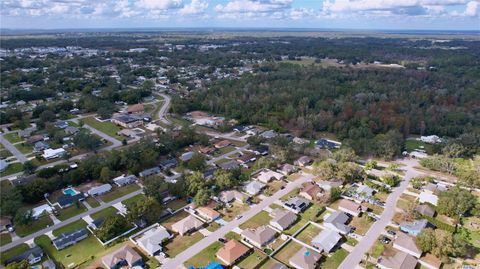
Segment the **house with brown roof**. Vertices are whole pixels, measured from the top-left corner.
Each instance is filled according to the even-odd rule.
[[[289,265],[297,269],[313,269],[317,268],[317,264],[322,256],[321,254],[303,247],[300,251],[298,251],[295,255],[291,257],[289,261]]]
[[[271,228],[267,226],[261,226],[255,229],[244,229],[241,234],[242,239],[246,242],[255,246],[259,248],[262,248],[270,243],[275,239],[276,231]]]
[[[273,171],[269,169],[263,169],[260,171],[255,175],[254,174],[254,179],[264,183],[268,183],[272,180],[282,180],[285,176],[282,174],[278,172]]]
[[[287,164],[284,164],[280,167],[278,171],[286,176],[287,176],[296,171],[296,167],[290,164],[286,163]]]
[[[229,190],[225,191],[222,191],[219,195],[220,202],[221,201],[225,203],[235,202],[243,203],[247,198],[248,197],[244,194],[236,190]]]
[[[202,147],[198,149],[198,153],[203,154],[208,154],[213,153],[215,149],[211,147]]]
[[[416,244],[415,239],[415,237],[407,235],[407,234],[400,232],[395,239],[393,243],[393,247],[398,250],[402,251],[411,255],[417,258],[419,258],[422,254],[422,252]]]
[[[362,205],[353,201],[347,199],[343,199],[339,202],[338,209],[340,210],[351,215],[355,216],[359,216],[361,213],[361,212],[365,211],[364,207],[362,207]]]
[[[313,161],[310,157],[306,156],[303,156],[301,157],[294,162],[295,165],[302,167],[304,167],[311,164]]]
[[[250,162],[252,162],[256,160],[256,156],[252,153],[246,152],[242,152],[242,154],[237,160],[240,164],[244,165]]]
[[[299,195],[309,200],[313,201],[318,199],[325,195],[325,194],[321,188],[315,184],[313,183],[308,183],[300,190]]]
[[[214,221],[220,217],[220,213],[210,207],[204,206],[205,207],[200,207],[196,209],[197,214],[202,218],[208,222]]]
[[[203,226],[203,223],[195,217],[191,215],[173,224],[171,228],[175,232],[181,235],[182,236],[197,230],[198,229]]]
[[[436,213],[435,209],[434,209],[429,206],[425,204],[426,205],[418,205],[415,207],[415,211],[416,211],[422,215],[428,216],[430,217],[434,217],[435,213]]]
[[[394,256],[390,257],[386,257],[382,256],[377,264],[378,267],[382,269],[413,269],[415,268],[417,263],[417,259],[411,255],[401,251],[398,251]]]
[[[127,110],[128,114],[135,114],[144,113],[145,111],[144,105],[142,104],[137,104],[129,106]]]
[[[222,247],[217,251],[216,256],[216,257],[226,265],[232,265],[246,256],[250,253],[251,249],[246,246],[235,240],[230,240]]]
[[[269,223],[272,227],[276,228],[281,231],[288,229],[297,219],[297,215],[294,213],[290,211],[277,208],[270,213],[270,216],[272,216],[272,218]]]
[[[222,140],[214,144],[214,147],[218,149],[220,149],[231,145],[232,144],[231,141],[227,140]]]
[[[143,262],[142,258],[134,249],[129,246],[125,246],[113,252],[102,257],[102,263],[109,269],[115,269],[127,266],[131,268],[135,266],[143,266]]]

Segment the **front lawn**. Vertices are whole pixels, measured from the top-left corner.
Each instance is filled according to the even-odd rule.
[[[136,184],[131,184],[126,186],[115,188],[110,192],[103,195],[99,196],[101,200],[105,202],[109,202],[124,196],[132,192],[136,191],[140,189],[140,186]]]
[[[230,208],[225,207],[218,211],[223,214],[223,219],[227,221],[231,221],[232,220],[236,217],[249,209],[249,206],[245,204],[237,203],[239,202],[234,202]]]
[[[23,141],[23,139],[16,133],[6,133],[8,134],[4,134],[4,138],[8,141],[13,144],[13,143],[17,143]]]
[[[33,147],[32,146],[25,143],[19,143],[14,145],[21,153],[26,154],[31,153],[33,151]]]
[[[28,235],[43,229],[52,225],[53,225],[53,222],[49,216],[47,215],[48,216],[43,216],[38,219],[27,225],[16,225],[15,228],[16,234],[21,237],[24,237]]]
[[[374,245],[369,251],[371,257],[372,256],[373,258],[377,258],[382,254],[384,250],[384,246],[381,242],[377,241],[376,241]]]
[[[145,198],[145,195],[141,194],[137,194],[139,195],[136,195],[130,198],[123,201],[122,200],[122,204],[124,204],[127,208],[141,200]]]
[[[199,232],[198,231],[192,234],[182,236],[178,235],[165,246],[165,251],[168,255],[170,257],[174,257],[180,253],[187,249],[202,239],[203,239],[203,235]]]
[[[100,202],[99,202],[94,198],[91,196],[89,196],[85,201],[93,208],[100,206]]]
[[[307,244],[311,244],[311,242],[313,239],[315,237],[323,230],[315,225],[309,224],[305,229],[296,236],[297,239]]]
[[[217,230],[221,227],[220,224],[219,224],[215,222],[211,222],[207,227],[206,229],[211,232],[213,232]]]
[[[289,264],[289,261],[291,257],[301,250],[302,246],[302,245],[292,241],[291,241],[285,245],[281,250],[274,255],[274,257],[285,264]]]
[[[258,250],[259,249],[254,249],[254,252],[242,260],[238,263],[238,267],[243,268],[257,268],[257,267],[267,256],[263,253]]]
[[[116,134],[121,130],[120,127],[109,121],[102,122],[98,121],[93,117],[83,118],[83,122],[91,127],[112,137],[119,139],[124,139]]]
[[[271,219],[268,212],[264,211],[261,211],[261,212],[257,214],[244,223],[240,225],[240,228],[243,229],[252,228],[256,228],[263,225],[267,225]]]
[[[90,215],[93,220],[100,218],[104,218],[115,215],[119,211],[115,208],[113,207],[109,207]]]
[[[70,218],[85,212],[88,211],[82,203],[78,203],[78,205],[73,205],[69,207],[59,210],[59,215],[56,217],[60,220],[63,221]]]
[[[170,230],[171,230],[171,226],[175,223],[189,216],[189,215],[190,214],[185,211],[181,211],[169,217],[161,222],[160,224],[166,228]]]
[[[338,268],[339,266],[342,262],[348,255],[349,253],[345,250],[342,248],[337,249],[334,254],[326,259],[321,265],[320,268],[328,269],[333,268]]]
[[[87,223],[83,220],[81,219],[57,229],[52,232],[54,236],[58,236],[64,233],[72,232],[86,227],[87,225]]]
[[[205,248],[194,257],[190,259],[185,262],[186,267],[189,268],[191,265],[195,268],[202,268],[209,264],[210,262],[214,261],[220,264],[222,263],[216,258],[216,252],[224,245],[220,242],[216,242]]]
[[[221,155],[223,155],[232,151],[235,150],[235,147],[231,146],[226,146],[228,147],[224,147],[216,150],[215,151],[213,155],[213,156],[217,157]]]
[[[24,243],[5,251],[2,251],[0,254],[0,262],[2,265],[3,266],[4,261],[8,259],[12,258],[26,251],[31,248],[25,243]]]
[[[24,168],[23,169],[23,164],[19,162],[15,162],[17,163],[10,163],[6,169],[0,173],[1,177],[6,176],[20,172],[22,172]]]
[[[10,234],[8,233],[3,233],[1,234],[0,235],[0,246],[2,246],[11,242],[12,242],[12,239]]]
[[[372,218],[367,215],[368,214],[364,214],[360,217],[353,217],[353,218],[349,225],[354,227],[356,228],[355,233],[359,234],[360,235],[365,235],[369,229],[373,222]]]

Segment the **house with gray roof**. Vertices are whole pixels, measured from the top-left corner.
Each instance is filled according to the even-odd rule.
[[[296,214],[298,214],[302,212],[310,205],[310,201],[306,199],[299,197],[293,197],[283,204],[283,205],[285,208],[295,213]]]
[[[140,177],[145,177],[157,174],[161,172],[161,169],[158,167],[155,167],[151,168],[141,171],[139,174]]]
[[[52,242],[56,249],[59,250],[63,249],[67,247],[75,244],[82,240],[86,239],[88,236],[88,231],[85,229],[81,229],[68,233],[64,233],[52,240]]]
[[[400,224],[400,230],[413,236],[417,236],[422,230],[429,226],[429,222],[425,219],[420,219],[422,220],[415,220],[412,222],[407,222],[405,221]]]
[[[256,195],[260,193],[263,189],[264,187],[265,189],[266,184],[262,183],[258,181],[252,181],[245,186],[245,190],[248,194],[252,195]]]
[[[116,185],[120,187],[123,186],[135,183],[138,179],[135,175],[131,175],[125,176],[126,175],[122,175],[120,176],[113,179],[113,180]]]
[[[31,265],[40,262],[44,254],[43,250],[38,246],[36,246],[32,248],[11,258],[5,260],[4,264],[7,265],[14,262],[19,263],[25,260]]]
[[[322,231],[312,240],[312,245],[316,248],[323,251],[327,253],[331,252],[337,245],[341,239],[342,237],[338,232],[328,229],[326,229]]]
[[[276,228],[281,231],[288,229],[297,219],[297,215],[290,211],[278,208],[274,210],[269,214],[273,217],[272,218],[269,223],[272,227]]]
[[[242,239],[247,242],[261,249],[267,245],[275,239],[276,231],[271,228],[267,226],[261,226],[255,229],[244,229],[241,234]]]
[[[231,170],[235,169],[239,167],[239,163],[235,160],[231,160],[226,162],[224,162],[217,165],[223,170]]]
[[[345,224],[350,220],[349,216],[345,213],[341,211],[336,211],[331,213],[324,219],[324,225],[325,227],[338,232],[341,234],[346,234],[350,233],[351,229],[351,227]]]
[[[137,243],[148,255],[153,256],[158,254],[162,250],[162,246],[163,242],[164,242],[173,236],[168,232],[166,228],[160,225],[159,225],[145,232],[137,241]]]
[[[110,184],[102,184],[104,185],[96,186],[91,188],[86,192],[91,196],[96,196],[104,194],[110,191],[111,191],[112,187]]]
[[[315,269],[322,256],[321,254],[303,247],[303,248],[290,258],[289,263],[290,266],[297,269]]]

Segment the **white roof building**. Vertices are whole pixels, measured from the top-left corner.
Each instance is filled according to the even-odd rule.
[[[57,158],[62,156],[66,152],[63,148],[59,148],[57,149],[45,149],[43,154],[42,157],[47,160]]]
[[[424,203],[427,202],[436,206],[438,202],[438,196],[430,192],[424,191],[420,193],[418,197],[420,203]]]
[[[270,182],[273,179],[280,180],[285,177],[284,176],[284,175],[278,172],[273,171],[269,169],[264,169],[256,175],[255,179],[261,182],[266,183]]]
[[[49,205],[48,204],[44,204],[44,205],[39,206],[32,209],[32,217],[35,219],[39,218],[43,213],[49,214],[53,212],[53,208]]]
[[[153,256],[157,254],[162,250],[162,244],[165,240],[169,239],[173,235],[170,235],[166,228],[160,225],[145,232],[141,238],[137,240],[138,245],[145,251],[148,255]]]
[[[103,194],[108,192],[111,191],[112,187],[110,184],[104,184],[99,186],[93,187],[87,192],[90,196],[95,196]]]

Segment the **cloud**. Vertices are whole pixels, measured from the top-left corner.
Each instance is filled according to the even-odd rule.
[[[477,1],[471,1],[467,3],[466,8],[464,13],[465,15],[470,17],[474,17],[479,15],[479,2]]]
[[[137,6],[142,8],[164,10],[175,9],[183,7],[183,3],[182,0],[140,0],[137,2]]]
[[[215,7],[215,11],[222,13],[266,13],[275,12],[289,8],[292,1],[290,0],[262,0],[264,1],[256,0],[233,0],[224,5],[219,4]]]
[[[192,0],[191,3],[188,4],[181,8],[178,13],[182,15],[194,15],[203,14],[208,7],[208,3],[204,1],[200,0]]]

